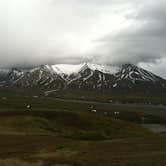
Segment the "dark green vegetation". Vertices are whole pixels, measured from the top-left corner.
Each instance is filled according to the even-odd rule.
[[[166,153],[166,136],[164,133],[156,134],[140,126],[141,123],[166,123],[166,112],[165,108],[134,105],[133,106],[127,105],[121,105],[94,103],[92,107],[98,111],[95,113],[90,111],[93,104],[82,102],[82,103],[44,98],[29,95],[21,93],[10,93],[10,91],[1,91],[0,96],[0,166],[55,166],[107,166],[114,165],[126,166],[138,166],[143,165],[148,166],[165,165],[166,163],[165,157]],[[25,107],[30,104],[32,107],[30,110]],[[117,114],[114,112],[120,112]]]
[[[8,111],[0,112],[0,130],[1,134],[10,134],[33,135],[46,135],[61,136],[65,138],[75,139],[82,140],[103,140],[116,138],[135,137],[150,134],[147,130],[141,128],[131,123],[118,120],[114,120],[109,117],[97,115],[93,115],[92,113],[78,112],[49,110],[50,111],[38,111],[33,110],[31,111]]]
[[[110,92],[104,91],[90,91],[70,90],[61,90],[59,91],[53,91],[46,97],[51,97],[56,98],[56,97],[64,99],[77,99],[85,101],[95,101],[104,102],[121,103],[125,103],[123,104],[130,103],[135,103],[151,105],[151,104],[156,105],[161,105],[159,104],[166,105],[166,92],[164,91],[163,91],[159,93],[149,93],[138,91],[137,93],[125,92],[118,92],[114,93],[113,91],[110,95]],[[52,89],[46,90],[41,87],[36,87],[34,88],[12,88],[14,89],[8,88],[3,89],[5,88],[0,89],[0,96],[12,96],[20,96],[20,95],[25,97],[26,96],[44,96],[45,94],[45,92],[53,90],[55,90],[56,89]]]
[[[154,93],[150,94],[143,92],[138,93],[122,92],[111,93],[111,95],[110,96],[110,92],[96,92],[78,91],[71,91],[67,90],[69,91],[59,91],[51,93],[50,94],[49,96],[54,97],[56,97],[68,99],[77,99],[95,101],[109,102],[118,103],[116,102],[123,103],[135,103],[152,104],[156,104],[154,105],[162,104],[166,105],[166,94],[165,92],[161,93]]]
[[[166,135],[160,136],[155,136],[139,138],[125,139],[109,141],[78,141],[66,139],[61,138],[53,136],[20,136],[14,135],[10,136],[1,136],[0,147],[1,166],[7,165],[11,166],[15,165],[20,166],[51,166],[55,165],[64,166],[104,166],[115,166],[138,166],[142,165],[149,166],[161,166],[165,165],[166,145]]]

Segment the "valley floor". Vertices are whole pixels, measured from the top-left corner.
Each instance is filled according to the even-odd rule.
[[[51,166],[55,165],[60,166],[118,166],[143,166],[141,165],[150,166],[162,166],[166,163],[165,159],[166,151],[166,135],[161,135],[141,138],[123,139],[92,142],[94,141],[75,141],[68,139],[64,139],[59,137],[51,136],[18,136],[14,135],[10,136],[5,136],[0,136],[0,160],[1,166],[39,166]]]
[[[161,166],[166,165],[166,133],[155,133],[141,126],[143,124],[147,125],[154,124],[166,125],[165,109],[156,107],[152,109],[148,107],[131,106],[133,107],[124,106],[106,105],[97,103],[92,105],[98,112],[91,112],[91,104],[85,103],[79,103],[67,101],[55,101],[55,100],[32,98],[9,97],[6,99],[0,101],[0,166],[82,166]],[[30,104],[32,108],[27,110],[26,104]]]

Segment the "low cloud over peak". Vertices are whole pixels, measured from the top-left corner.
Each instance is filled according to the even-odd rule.
[[[21,65],[38,65],[43,64],[70,63],[74,64],[83,62],[84,61],[90,61],[94,63],[113,64],[119,64],[128,62],[141,65],[150,70],[154,71],[163,76],[166,76],[164,73],[165,67],[166,49],[165,45],[166,41],[166,0],[149,0],[145,1],[141,0],[75,0],[70,1],[66,0],[11,0],[0,1],[0,66],[3,67]]]

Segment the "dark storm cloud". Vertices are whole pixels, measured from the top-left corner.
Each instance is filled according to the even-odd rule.
[[[160,1],[149,1],[143,5],[143,1],[139,3],[137,3],[138,7],[140,4],[140,7],[135,16],[131,15],[127,15],[127,18],[132,21],[131,25],[124,29],[123,29],[115,34],[109,34],[103,38],[102,37],[101,43],[103,43],[103,49],[107,49],[107,56],[105,56],[104,60],[102,60],[108,63],[118,63],[131,62],[137,64],[141,62],[155,62],[159,59],[166,57],[166,49],[165,45],[166,41],[166,1],[162,0],[158,0]],[[110,62],[108,62],[109,57],[111,57]]]
[[[6,0],[0,2],[0,66],[4,67],[8,66],[25,65],[27,66],[38,65],[46,63],[71,63],[75,64],[85,61],[89,61],[97,63],[112,64],[119,64],[127,62],[138,64],[153,70],[158,73],[164,75],[166,51],[166,0],[92,0],[47,0]]]

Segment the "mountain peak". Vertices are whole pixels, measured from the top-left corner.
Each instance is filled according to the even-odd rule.
[[[111,66],[89,63],[83,63],[79,64],[73,64],[75,65],[67,64],[44,65],[34,68],[30,70],[24,70],[12,69],[7,72],[1,72],[0,82],[0,86],[13,86],[11,87],[18,86],[31,86],[29,87],[38,86],[42,86],[47,89],[54,88],[60,89],[67,88],[74,88],[84,90],[113,90],[121,88],[124,89],[128,89],[135,88],[141,86],[146,89],[150,87],[154,88],[155,87],[159,87],[161,88],[166,87],[166,81],[160,77],[152,73],[134,65],[129,63],[125,64],[121,66]]]

